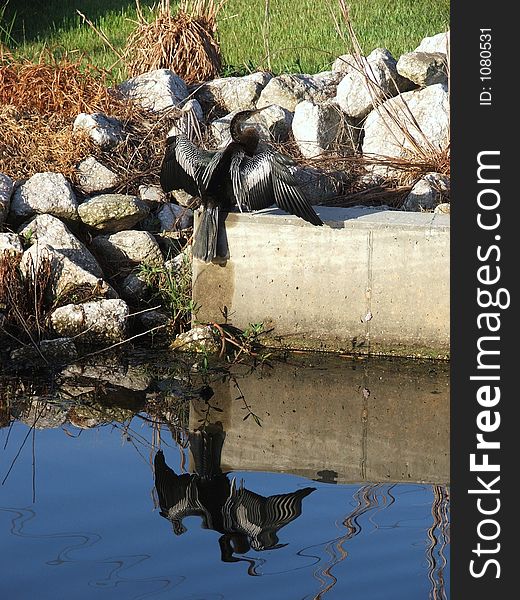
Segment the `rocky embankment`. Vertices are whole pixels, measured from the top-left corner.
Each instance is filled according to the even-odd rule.
[[[173,279],[191,262],[187,240],[193,223],[192,198],[179,190],[166,199],[159,186],[142,184],[135,195],[113,193],[118,184],[118,175],[92,155],[79,163],[74,184],[61,173],[42,172],[20,182],[0,173],[0,257],[19,259],[19,269],[25,279],[34,276],[42,259],[49,265],[52,278],[48,340],[19,348],[12,338],[0,337],[8,346],[12,359],[48,357],[67,362],[78,356],[78,344],[111,346],[128,338],[131,314],[139,311],[140,302],[149,302],[153,293],[143,272],[155,268]],[[392,176],[395,162],[418,153],[440,152],[449,148],[449,101],[448,82],[449,32],[424,39],[417,49],[396,59],[385,49],[375,49],[368,57],[340,56],[333,64],[331,70],[313,75],[287,74],[276,76],[261,72],[245,76],[216,79],[192,90],[170,70],[151,71],[120,84],[119,93],[154,113],[181,109],[172,134],[199,123],[210,131],[214,146],[228,143],[228,124],[235,111],[259,107],[269,107],[256,116],[264,136],[279,143],[292,139],[304,158],[312,159],[332,151],[375,159],[382,156],[392,160],[367,160],[367,181],[376,182]],[[433,171],[418,180],[405,200],[403,209],[449,211],[449,178]],[[97,146],[115,152],[125,137],[124,125],[109,115],[81,113],[71,125],[74,132],[86,133]],[[321,177],[319,171],[306,165],[294,171],[312,201],[323,203],[337,192],[329,177]],[[163,307],[143,312],[132,319],[144,330],[165,325],[171,317]],[[0,328],[6,319],[4,299],[0,304]],[[349,174],[338,173],[338,181]]]

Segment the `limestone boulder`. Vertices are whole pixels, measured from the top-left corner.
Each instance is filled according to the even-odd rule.
[[[8,233],[10,232],[2,233],[0,231],[0,259],[5,255],[15,256],[19,256],[23,254],[23,246],[21,241],[20,236],[15,233]]]
[[[397,62],[397,70],[400,75],[412,81],[419,86],[423,87],[439,83],[447,85],[448,81],[446,55],[441,53],[412,52],[402,55]]]
[[[34,175],[16,189],[13,194],[11,200],[10,213],[17,221],[37,214],[50,214],[60,218],[73,221],[78,219],[78,205],[76,197],[69,182],[61,173],[43,172]]]
[[[415,52],[437,53],[438,52],[449,55],[450,47],[450,32],[448,31],[437,34],[433,36],[424,38],[419,45],[415,50]]]
[[[80,162],[77,167],[77,176],[78,184],[82,192],[88,194],[106,192],[114,188],[119,182],[119,176],[100,162],[95,157],[90,156]]]
[[[189,94],[188,89],[184,81],[169,69],[158,69],[133,77],[122,83],[118,87],[118,91],[125,97],[129,99],[135,100],[144,108],[153,112],[160,112],[166,109],[174,107],[179,107],[187,98]]]
[[[52,364],[66,364],[75,361],[78,357],[77,349],[73,340],[67,337],[48,340],[43,340],[35,347],[31,345],[16,349],[12,351],[10,357],[12,361],[19,363],[30,363],[31,367],[37,366],[42,367]],[[65,421],[64,414],[60,408],[57,412],[51,411],[54,416],[59,415],[58,419],[54,418],[48,418],[38,423],[39,428],[54,427],[58,427]],[[34,427],[34,420],[30,425]],[[38,416],[37,413],[33,416]]]
[[[263,89],[272,77],[269,73],[257,72],[241,77],[231,77],[221,78],[205,83],[196,93],[198,99],[204,104],[210,106],[216,105],[228,112],[253,109]]]
[[[193,226],[193,210],[186,207],[171,203],[165,203],[157,213],[157,217],[159,220],[162,231],[166,231],[183,230]]]
[[[79,216],[82,222],[98,232],[116,232],[131,228],[143,219],[148,216],[150,210],[147,204],[138,198],[134,196],[122,194],[101,194],[88,199],[78,207]]]
[[[317,103],[323,102],[333,97],[336,92],[337,83],[342,75],[329,71],[314,75],[298,74],[284,74],[271,79],[262,91],[257,102],[257,107],[259,108],[274,104],[282,107],[291,112],[294,112],[296,105],[303,100],[307,100]]]
[[[293,136],[303,156],[309,158],[317,157],[338,146],[343,139],[349,139],[343,134],[348,126],[343,112],[333,103],[314,104],[309,101],[302,101],[296,107],[292,124]],[[352,153],[354,149],[351,144],[349,149]],[[346,145],[342,143],[342,149],[346,150]]]
[[[186,332],[182,333],[175,338],[171,345],[172,349],[183,352],[206,353],[218,353],[221,349],[221,341],[217,331],[210,325],[199,325]]]
[[[412,156],[416,153],[415,147],[424,148],[428,153],[432,149],[443,150],[447,148],[450,140],[449,95],[446,87],[441,84],[437,84],[401,94],[398,98],[393,98],[386,101],[381,109],[372,111],[367,117],[364,128],[363,154],[390,157],[404,158]],[[384,176],[393,172],[389,166],[376,165],[372,169]]]
[[[124,339],[126,334],[129,311],[128,305],[122,299],[107,299],[79,304],[70,304],[57,308],[51,315],[51,323],[54,330],[58,335],[77,338],[78,343],[115,343]]]
[[[120,121],[102,113],[99,112],[95,113],[80,113],[76,118],[73,125],[73,131],[76,133],[83,133],[87,135],[94,144],[104,149],[108,149],[116,146],[123,138],[123,127]]]
[[[136,266],[141,264],[158,267],[164,265],[164,260],[159,246],[154,237],[151,233],[145,231],[129,230],[125,230],[109,235],[100,235],[93,239],[91,245],[92,249],[100,259],[107,270],[112,273],[118,273],[130,270]]]
[[[355,57],[351,54],[344,54],[335,59],[332,65],[332,72],[343,74],[341,75],[344,76],[350,72],[354,71],[356,68],[356,61]]]
[[[21,272],[26,276],[38,271],[41,265],[49,261],[52,281],[51,297],[47,300],[55,300],[65,295],[72,296],[77,293],[84,295],[88,291],[89,295],[110,298],[117,297],[116,291],[100,277],[94,274],[77,261],[72,259],[65,249],[59,250],[45,243],[36,242],[24,252],[20,265]]]
[[[355,68],[346,74],[337,86],[335,101],[348,116],[355,119],[362,119],[379,103],[386,98],[394,97],[404,90],[408,90],[415,85],[398,74],[396,67],[397,62],[388,50],[382,48],[378,48],[365,58],[361,58]]]
[[[102,278],[103,274],[102,270],[95,258],[83,243],[70,231],[68,227],[57,218],[50,215],[39,215],[23,226],[19,230],[19,235],[25,239],[27,243],[33,245],[37,244],[49,246],[72,262],[77,264],[81,269],[89,273],[95,278]],[[33,253],[37,254],[36,248]]]
[[[151,207],[156,207],[161,205],[166,202],[166,197],[161,187],[157,185],[144,184],[139,186],[138,191],[138,196],[140,200],[141,200]]]
[[[444,203],[449,198],[450,192],[450,178],[439,173],[428,173],[415,184],[405,200],[403,206],[403,210],[412,211],[430,211],[436,208],[439,204]]]

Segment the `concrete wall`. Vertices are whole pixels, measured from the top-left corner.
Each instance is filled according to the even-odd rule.
[[[193,298],[201,307],[195,319],[201,322],[223,322],[222,311],[226,306],[230,323],[243,329],[250,323],[264,323],[265,328],[272,330],[264,340],[268,345],[304,349],[445,358],[449,352],[449,274],[450,216],[363,208],[343,208],[315,207],[326,226],[315,227],[296,217],[273,210],[259,214],[229,213],[225,225],[230,258],[222,264],[206,264],[194,260]]]
[[[210,422],[221,422],[225,435],[222,456],[223,470],[256,470],[289,472],[316,479],[324,477],[323,470],[337,473],[329,478],[339,482],[419,482],[448,483],[450,474],[449,451],[449,367],[447,363],[374,358],[362,360],[316,355],[307,357],[290,357],[288,362],[257,370],[237,380],[248,406],[261,420],[261,427],[250,417],[244,421],[247,410],[233,381],[212,383],[215,394],[210,403],[222,410],[210,412]],[[198,428],[206,407],[201,401],[194,401],[190,410],[190,429]]]

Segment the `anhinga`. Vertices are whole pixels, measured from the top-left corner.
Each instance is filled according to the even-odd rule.
[[[237,205],[240,211],[250,211],[263,209],[275,204],[284,211],[298,216],[314,225],[324,225],[301,190],[289,167],[295,163],[290,158],[277,152],[269,146],[259,147],[260,136],[254,127],[244,125],[244,121],[264,108],[237,112],[230,122],[231,141],[225,148],[214,151],[200,149],[184,134],[168,137],[160,178],[162,188],[166,192],[176,189],[182,189],[193,196],[199,197],[203,212],[195,234],[192,250],[195,257],[209,263],[218,255],[219,214],[221,210],[227,212]]]

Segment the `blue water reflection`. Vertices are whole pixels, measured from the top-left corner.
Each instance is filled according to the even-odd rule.
[[[5,479],[0,488],[0,552],[2,557],[1,598],[32,599],[82,598],[120,599],[168,598],[198,600],[272,599],[289,600],[317,599],[398,600],[442,599],[449,597],[449,501],[447,488],[442,485],[392,483],[332,484],[283,473],[233,471],[225,475],[227,481],[262,497],[296,494],[300,506],[272,537],[256,537],[258,543],[245,544],[231,535],[226,553],[222,549],[223,528],[212,529],[206,517],[187,514],[176,536],[168,519],[161,516],[154,480],[154,459],[160,446],[166,462],[177,474],[189,473],[186,450],[175,444],[168,430],[161,432],[138,414],[125,428],[120,423],[83,430],[70,426],[37,431],[18,421],[0,431],[0,479]],[[245,502],[234,507],[236,522],[254,524]],[[234,560],[223,562],[223,555]]]

